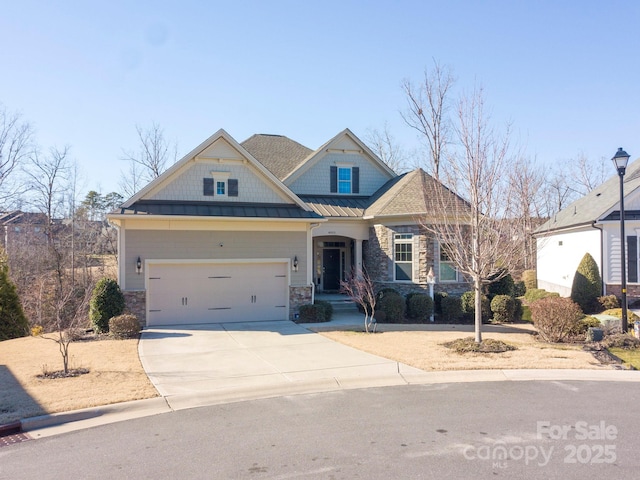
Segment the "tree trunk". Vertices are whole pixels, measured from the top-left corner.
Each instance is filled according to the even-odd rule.
[[[482,284],[480,275],[474,276],[475,310],[475,343],[482,343],[482,335],[481,331],[482,327]]]

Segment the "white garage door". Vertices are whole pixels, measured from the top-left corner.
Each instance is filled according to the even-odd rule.
[[[235,322],[277,320],[287,320],[288,288],[287,263],[234,263],[156,264],[150,263],[148,270],[147,297],[148,307],[147,326],[183,324]]]

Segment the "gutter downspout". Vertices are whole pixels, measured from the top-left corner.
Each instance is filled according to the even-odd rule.
[[[591,222],[591,227],[600,231],[600,241],[601,245],[600,252],[600,258],[601,264],[600,262],[602,272],[601,273],[601,295],[606,297],[607,293],[606,288],[606,283],[604,279],[604,255],[603,228],[596,225],[596,220]]]

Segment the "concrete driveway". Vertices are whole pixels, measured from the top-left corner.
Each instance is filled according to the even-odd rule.
[[[275,321],[146,328],[142,333],[139,348],[141,362],[151,381],[174,409],[287,394],[308,393],[349,388],[408,384],[407,377],[425,373],[418,369],[341,345],[290,321]]]

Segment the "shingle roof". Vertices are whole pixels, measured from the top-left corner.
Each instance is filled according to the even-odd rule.
[[[255,158],[274,174],[278,179],[282,180],[314,151],[284,136],[278,135],[255,134],[240,144]]]
[[[208,202],[186,201],[144,200],[139,200],[129,207],[120,209],[120,214],[127,215],[165,215],[188,216],[219,217],[264,218],[297,219],[309,219],[322,218],[317,213],[305,210],[294,204],[253,204],[237,202]]]
[[[365,217],[401,215],[422,215],[433,211],[433,199],[443,197],[448,208],[468,208],[468,203],[419,168],[410,172],[391,180],[384,185],[372,199],[370,206],[366,209]]]
[[[357,218],[362,217],[364,212],[370,201],[370,197],[336,196],[298,195],[315,212],[324,217],[348,217]]]
[[[598,220],[604,220],[606,215],[619,203],[620,194],[619,189],[619,177],[615,175],[583,197],[577,200],[553,216],[536,230],[537,234],[588,224]],[[628,166],[624,180],[625,197],[635,190],[640,186],[640,160],[636,160]]]

